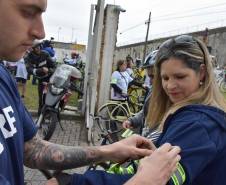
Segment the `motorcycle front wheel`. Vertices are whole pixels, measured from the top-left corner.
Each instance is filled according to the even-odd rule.
[[[44,112],[43,118],[40,125],[38,132],[39,136],[43,139],[48,141],[51,138],[56,127],[56,124],[59,122],[58,117],[56,112],[49,111],[45,111],[47,112]]]

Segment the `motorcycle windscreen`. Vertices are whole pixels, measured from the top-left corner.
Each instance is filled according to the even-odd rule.
[[[60,87],[64,87],[65,83],[67,83],[68,79],[69,80],[71,72],[68,68],[68,70],[64,68],[60,67],[57,67],[57,68],[53,75],[51,76],[50,81],[51,84],[54,84],[54,86],[60,88]]]

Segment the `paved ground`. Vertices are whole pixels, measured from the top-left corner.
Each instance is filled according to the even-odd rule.
[[[88,145],[86,141],[86,129],[84,126],[84,122],[80,120],[80,121],[72,119],[73,120],[62,120],[62,125],[64,129],[64,131],[60,130],[62,129],[58,125],[50,141],[56,143],[65,145],[76,146],[86,146]],[[25,172],[25,182],[27,182],[27,185],[43,185],[46,181],[45,177],[37,170],[33,170],[25,167],[24,174]],[[71,173],[75,172],[78,173],[82,173],[87,169],[85,167],[67,171],[65,172]]]

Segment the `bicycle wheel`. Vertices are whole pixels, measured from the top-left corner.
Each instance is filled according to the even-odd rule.
[[[91,129],[91,143],[95,146],[97,146],[102,145],[103,135],[105,132],[105,128],[102,127],[107,123],[103,122],[106,120],[98,119],[94,119],[93,126]],[[105,144],[109,144],[111,143],[107,143]]]
[[[41,122],[40,126],[38,130],[38,133],[41,138],[48,141],[51,137],[52,136],[54,131],[56,127],[57,122],[59,122],[57,115],[57,113],[49,111],[46,111],[43,116],[43,118]]]
[[[223,79],[220,84],[220,91],[224,93],[226,92],[226,83]]]
[[[103,123],[102,128],[104,128],[112,132],[119,131],[117,130],[122,129],[122,122],[126,120],[129,116],[127,111],[126,110],[122,105],[114,103],[108,103],[100,108],[97,113],[97,116],[101,117],[101,119],[105,120]],[[119,140],[120,138],[118,133],[114,134],[111,135],[112,139],[114,142]]]

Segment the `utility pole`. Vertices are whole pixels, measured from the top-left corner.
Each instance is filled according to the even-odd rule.
[[[142,64],[144,62],[146,55],[146,51],[147,43],[148,39],[149,29],[151,18],[151,11],[149,14],[149,18],[147,22],[144,23],[147,24],[147,29],[145,43],[144,44],[143,57]]]
[[[60,33],[61,27],[58,27],[58,41],[59,43]]]
[[[74,33],[75,28],[72,27],[72,32],[71,39],[71,43],[73,43]]]

